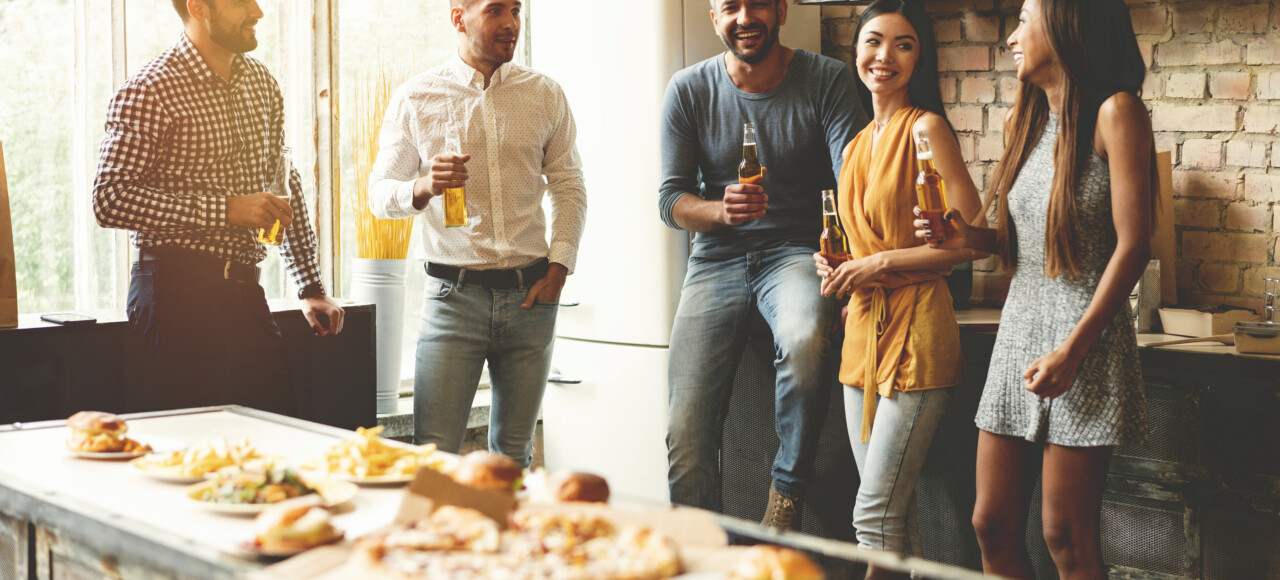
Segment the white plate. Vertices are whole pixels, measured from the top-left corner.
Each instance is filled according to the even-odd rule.
[[[299,469],[314,477],[333,478],[362,485],[377,486],[389,486],[400,485],[412,482],[416,478],[416,473],[404,474],[394,474],[360,477],[345,473],[330,473],[316,468],[314,463],[309,467],[305,465]],[[443,473],[450,473],[455,469],[457,461],[446,456],[431,461],[439,467],[421,466],[434,469]]]
[[[158,480],[173,483],[194,483],[202,481],[215,475],[219,469],[234,467],[234,464],[220,466],[219,468],[200,475],[184,475],[178,472],[177,466],[162,466],[149,463],[147,458],[140,457],[129,462],[130,466],[141,473]],[[247,460],[245,464],[262,463],[266,462],[283,464],[288,462],[285,458],[274,456],[260,456],[253,459]]]
[[[214,479],[205,482],[192,485],[186,488],[184,492],[187,498],[205,508],[214,511],[232,514],[250,515],[259,513],[272,504],[243,504],[212,502],[197,499],[201,494],[217,483]],[[325,507],[334,507],[342,504],[352,499],[358,492],[358,487],[350,482],[333,479],[305,479],[305,483],[316,490],[324,500],[322,504]]]
[[[68,450],[70,454],[79,458],[99,460],[110,460],[133,459],[151,453],[175,451],[186,447],[186,443],[178,439],[162,436],[138,436],[130,438],[142,444],[150,445],[152,449],[145,451],[121,452],[83,452]]]
[[[138,457],[129,462],[130,467],[139,472],[149,477],[162,481],[172,483],[183,483],[187,484],[199,482],[205,479],[204,475],[196,476],[191,476],[178,473],[175,467],[166,467],[154,466],[150,463],[146,463],[144,457]]]

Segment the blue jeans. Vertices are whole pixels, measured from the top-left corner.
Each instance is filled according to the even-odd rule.
[[[921,556],[920,539],[915,514],[916,502],[915,487],[939,423],[946,410],[953,388],[904,392],[895,390],[889,398],[879,397],[871,435],[867,443],[861,443],[863,389],[845,386],[844,393],[847,429],[861,479],[853,512],[853,521],[859,545],[908,555]]]
[[[669,484],[672,503],[721,511],[720,452],[728,395],[745,342],[753,307],[760,311],[774,335],[777,371],[775,429],[781,442],[771,471],[777,492],[794,498],[803,497],[812,474],[815,451],[829,400],[831,381],[824,363],[830,346],[829,333],[838,306],[834,300],[820,296],[820,278],[815,271],[811,248],[786,246],[725,260],[691,258],[672,332],[669,369],[670,404],[667,442],[669,453]]]
[[[465,274],[461,284],[432,277],[427,279],[420,334],[417,346],[414,392],[415,443],[434,443],[442,450],[455,453],[460,449],[484,363],[487,359],[492,393],[488,442],[490,450],[510,456],[527,467],[532,459],[532,441],[551,363],[558,303],[537,303],[529,310],[520,309],[528,288],[492,289],[466,284]]]

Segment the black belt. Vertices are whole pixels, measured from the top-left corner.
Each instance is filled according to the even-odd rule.
[[[548,270],[548,259],[544,258],[524,268],[518,268],[499,270],[472,270],[446,265],[427,262],[426,271],[429,276],[454,282],[464,285],[478,285],[492,289],[506,289],[532,286],[534,282],[545,276]]]
[[[234,261],[222,259],[199,251],[177,248],[141,248],[139,252],[139,263],[154,262],[169,264],[176,268],[212,278],[244,283],[258,284],[260,271],[258,267]]]

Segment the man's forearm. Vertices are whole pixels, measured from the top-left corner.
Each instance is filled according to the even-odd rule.
[[[723,203],[705,200],[694,194],[685,194],[672,206],[672,218],[681,229],[694,232],[706,232],[713,231],[723,228],[725,224],[722,220]]]

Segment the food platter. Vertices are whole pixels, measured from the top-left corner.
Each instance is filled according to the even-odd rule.
[[[157,480],[172,483],[184,483],[188,484],[202,481],[206,478],[202,475],[198,476],[192,475],[184,475],[179,470],[172,467],[159,466],[146,461],[147,457],[143,456],[134,459],[129,462],[130,467],[140,473]]]
[[[183,449],[187,445],[183,440],[162,436],[140,436],[131,438],[144,445],[150,445],[151,449],[133,451],[111,452],[88,452],[76,451],[68,449],[68,453],[79,458],[97,460],[121,460],[138,458],[151,453],[165,452]]]
[[[216,480],[210,480],[189,486],[184,491],[184,495],[191,501],[209,510],[222,513],[242,515],[255,515],[273,504],[263,503],[250,504],[246,503],[226,503],[205,501],[197,498],[217,484]],[[358,487],[350,482],[333,479],[308,479],[307,484],[314,488],[324,501],[321,505],[331,508],[350,501],[358,492]]]
[[[286,459],[278,456],[261,454],[249,444],[247,439],[238,445],[231,444],[221,439],[212,439],[177,452],[153,453],[130,461],[130,466],[141,473],[161,481],[176,483],[195,483],[210,477],[220,469],[237,466],[255,468],[277,464],[288,463]]]
[[[437,453],[434,445],[415,446],[379,437],[383,427],[379,426],[371,429],[358,428],[356,434],[341,441],[327,449],[322,455],[302,465],[302,469],[319,476],[339,479],[357,484],[375,486],[390,486],[412,482],[419,468],[429,468],[444,472],[451,471],[454,462],[448,454]]]

